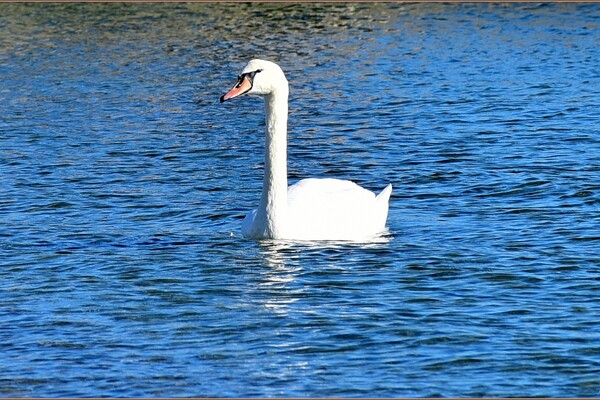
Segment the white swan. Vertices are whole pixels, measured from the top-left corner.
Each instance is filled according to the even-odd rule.
[[[246,93],[264,96],[266,115],[266,145],[265,172],[262,192],[258,208],[250,212],[243,221],[242,228],[243,236],[254,239],[325,240],[369,241],[378,237],[386,231],[385,225],[387,219],[389,198],[392,190],[390,183],[378,196],[350,181],[334,179],[305,179],[287,188],[287,148],[288,82],[281,68],[273,62],[255,59],[246,65],[233,88],[220,98],[221,103]]]

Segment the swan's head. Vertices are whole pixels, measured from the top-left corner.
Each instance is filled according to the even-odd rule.
[[[238,80],[232,89],[220,98],[221,103],[244,94],[268,95],[284,89],[287,93],[288,87],[288,82],[281,68],[276,64],[272,62],[258,59],[254,59],[249,62],[238,77]]]

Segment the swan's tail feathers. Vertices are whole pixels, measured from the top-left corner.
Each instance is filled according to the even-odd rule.
[[[378,200],[376,201],[388,203],[392,190],[392,184],[388,184],[376,198]]]
[[[385,231],[389,207],[389,199],[391,195],[392,189],[392,185],[388,184],[381,192],[380,194],[376,196],[377,210],[377,217],[373,220],[375,220],[378,228],[377,229],[382,232]]]

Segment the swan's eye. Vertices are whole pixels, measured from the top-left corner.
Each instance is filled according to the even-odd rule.
[[[252,83],[256,74],[262,71],[262,69],[258,69],[260,70],[257,70],[243,74],[242,76],[246,76],[249,80]]]
[[[243,75],[239,75],[237,79],[237,83],[236,83],[235,87],[238,88],[242,85],[243,81]]]

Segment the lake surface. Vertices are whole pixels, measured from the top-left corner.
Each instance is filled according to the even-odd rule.
[[[382,396],[600,396],[600,388],[600,4],[0,4],[0,395],[25,397],[156,396]],[[278,61],[290,80],[289,182],[306,177],[348,178],[377,193],[390,181],[394,186],[388,219],[389,241],[371,244],[255,242],[240,237],[242,217],[257,204],[262,184],[264,111],[261,100],[248,97],[218,104],[248,60],[257,57]]]

